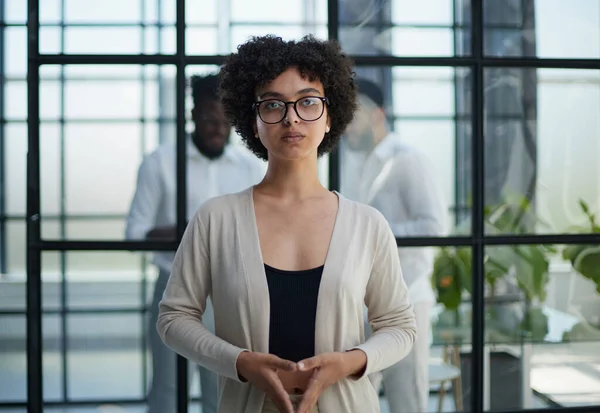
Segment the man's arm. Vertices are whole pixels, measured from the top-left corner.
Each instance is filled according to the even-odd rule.
[[[440,186],[435,177],[433,164],[422,154],[413,151],[406,153],[402,153],[398,158],[393,172],[396,176],[399,183],[398,189],[400,198],[407,211],[407,216],[405,220],[390,223],[393,232],[396,237],[415,236],[442,236],[447,234],[446,223],[447,219],[445,203]]]
[[[176,232],[175,227],[163,227],[155,228],[157,216],[163,192],[158,159],[153,156],[149,156],[142,163],[138,172],[136,191],[132,201],[129,213],[127,218],[126,233],[126,239],[130,240],[153,239],[174,239]]]
[[[163,227],[156,227],[147,232],[146,238],[150,240],[160,240],[162,239],[171,240],[175,239],[177,234],[176,231],[176,226],[167,226]]]

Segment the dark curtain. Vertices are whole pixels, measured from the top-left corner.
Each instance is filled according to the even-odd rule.
[[[340,0],[339,9],[340,29],[339,38],[346,53],[354,55],[391,55],[391,0]],[[383,87],[388,113],[391,113],[392,89],[391,67],[357,67],[356,72],[358,77],[368,78]]]
[[[501,202],[506,195],[516,194],[523,195],[533,203],[535,199],[536,176],[537,116],[537,82],[536,69],[504,68],[489,68],[484,71],[484,115],[485,205],[495,205]],[[487,56],[517,57],[522,56],[534,57],[536,53],[534,0],[484,0],[484,51]],[[470,75],[457,79],[456,91],[459,115],[464,115],[464,121],[460,121],[457,130],[457,203],[464,206],[472,204],[473,197],[471,177],[472,158],[471,147],[472,135],[469,120],[471,113],[471,80]],[[470,27],[470,0],[457,0],[457,24]],[[458,30],[456,39],[458,49],[465,51],[471,46],[469,30]],[[459,222],[470,217],[470,211],[466,209],[457,217]]]

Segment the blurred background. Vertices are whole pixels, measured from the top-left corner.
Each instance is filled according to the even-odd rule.
[[[432,311],[429,412],[473,411],[473,397],[481,410],[494,411],[595,407],[600,411],[600,235],[600,38],[600,0],[287,0],[282,2],[233,0],[39,0],[39,53],[49,56],[39,68],[39,128],[41,239],[51,242],[39,250],[41,261],[43,404],[47,412],[145,411],[146,391],[151,372],[146,337],[147,310],[156,274],[147,253],[118,246],[125,234],[125,219],[135,190],[137,171],[142,159],[162,143],[178,139],[177,122],[189,123],[190,97],[186,97],[185,112],[177,111],[177,76],[216,72],[222,59],[250,36],[270,33],[296,40],[307,34],[339,39],[345,51],[356,58],[356,72],[382,86],[389,123],[401,140],[425,153],[443,192],[449,235],[426,240],[397,238],[404,247],[431,246],[435,257],[431,277],[438,302]],[[0,5],[0,343],[0,412],[25,412],[27,407],[26,298],[26,213],[28,129],[27,70],[27,1],[1,0]],[[334,190],[349,184],[337,152],[320,160],[322,182]],[[199,379],[193,376],[189,412],[201,412]],[[484,383],[471,385],[473,363],[482,363]],[[177,2],[185,8],[185,21],[177,21]],[[482,290],[485,295],[473,297],[473,276]],[[479,347],[483,360],[472,360],[473,343]],[[388,410],[385,392],[381,395],[382,412]],[[177,29],[185,33],[178,50]],[[483,318],[484,332],[474,321]]]

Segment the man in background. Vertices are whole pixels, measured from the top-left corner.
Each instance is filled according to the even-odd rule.
[[[441,236],[445,234],[446,208],[439,186],[435,178],[435,168],[423,154],[400,141],[399,137],[390,130],[384,109],[384,96],[379,86],[368,80],[358,79],[359,107],[353,122],[349,127],[342,143],[342,194],[363,203],[373,206],[384,215],[396,237]],[[433,268],[433,252],[431,248],[412,247],[398,249],[404,278],[409,288],[409,296],[414,307],[418,333],[417,339],[410,353],[402,360],[382,373],[386,396],[392,413],[424,413],[428,411],[429,386],[428,373],[431,322],[430,313],[436,301],[430,279]],[[377,388],[381,377],[373,376],[372,379]],[[370,334],[370,326],[366,326],[366,332]]]
[[[188,221],[205,201],[216,196],[240,191],[257,183],[263,178],[265,167],[258,159],[237,146],[229,144],[231,127],[224,113],[218,94],[219,75],[193,76],[191,82],[193,105],[191,113],[195,131],[187,137],[187,210]],[[152,153],[145,158],[139,169],[136,190],[127,220],[126,239],[161,239],[174,240],[176,236],[176,146],[174,141],[161,145]],[[158,266],[159,272],[150,309],[149,339],[152,356],[153,376],[148,395],[148,413],[172,413],[176,411],[176,354],[162,343],[156,329],[158,307],[168,280],[175,252],[159,252],[154,255],[154,264]],[[204,413],[216,413],[218,401],[217,375],[207,369],[200,367],[200,379]],[[209,300],[203,319],[205,326],[214,332],[214,321],[212,305]]]

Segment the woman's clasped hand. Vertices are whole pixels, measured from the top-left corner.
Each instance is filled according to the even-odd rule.
[[[296,363],[282,359],[274,355],[247,351],[240,354],[237,363],[237,369],[241,379],[249,382],[263,390],[278,408],[281,413],[310,413],[317,404],[318,398],[327,388],[346,377],[360,375],[364,369],[367,361],[365,353],[359,349],[346,352],[333,352],[321,354]],[[304,391],[301,402],[295,411],[290,398],[280,378],[281,373],[310,372],[310,378]]]

